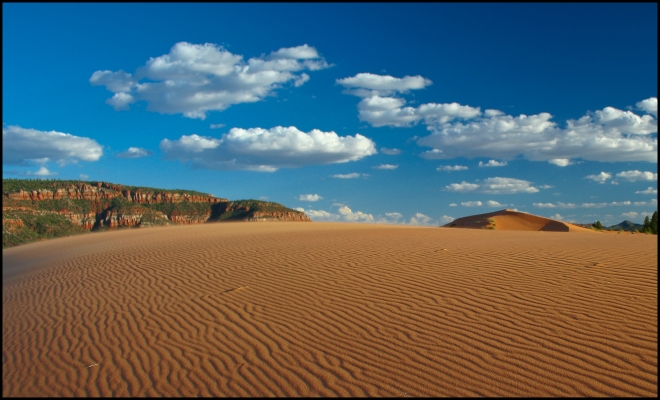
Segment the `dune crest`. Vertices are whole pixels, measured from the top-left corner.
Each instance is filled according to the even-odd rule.
[[[507,208],[503,210],[459,218],[443,226],[444,227],[478,229],[484,229],[526,231],[540,231],[563,232],[584,232],[595,233],[593,230],[577,226],[566,222],[554,220],[532,214],[515,211]]]

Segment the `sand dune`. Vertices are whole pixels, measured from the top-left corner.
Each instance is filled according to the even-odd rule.
[[[57,239],[3,250],[3,396],[657,396],[657,236],[429,228],[329,223],[266,223],[214,224],[118,231]]]
[[[566,222],[554,220],[536,215],[506,209],[489,213],[469,216],[457,219],[445,225],[447,227],[478,229],[511,230],[524,231],[542,231],[565,232],[588,232],[597,233],[592,230],[577,226]]]

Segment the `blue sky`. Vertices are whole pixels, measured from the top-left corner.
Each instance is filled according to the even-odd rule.
[[[315,221],[323,220],[441,225],[463,216],[510,208],[552,218],[582,223],[600,220],[607,226],[628,219],[638,223],[657,208],[657,4],[29,4],[3,4],[3,178],[33,177],[96,180],[132,185],[198,190],[231,199],[263,199],[302,209]]]

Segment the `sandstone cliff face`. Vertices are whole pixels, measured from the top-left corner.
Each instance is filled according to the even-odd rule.
[[[24,229],[35,229],[36,219],[43,218],[39,229],[56,224],[48,215],[57,215],[61,222],[70,221],[71,229],[87,231],[105,228],[114,229],[176,224],[185,225],[228,220],[241,221],[289,221],[312,222],[304,213],[286,208],[280,204],[253,200],[230,201],[210,195],[194,194],[152,190],[128,189],[124,186],[105,182],[79,183],[68,184],[63,188],[49,180],[51,189],[17,190],[3,194],[3,246],[5,246],[5,235],[11,235]],[[11,183],[16,187],[15,180]],[[29,225],[24,222],[31,221]]]
[[[122,196],[128,201],[139,204],[174,203],[187,201],[188,202],[202,202],[215,203],[226,202],[228,199],[218,198],[211,196],[203,196],[172,192],[142,192],[139,190],[131,192],[120,185],[111,184],[103,182],[99,182],[95,185],[82,184],[77,186],[71,185],[65,189],[57,189],[53,191],[47,189],[43,189],[28,191],[20,190],[16,192],[6,194],[7,197],[14,200],[27,200],[34,201],[66,199],[95,201],[108,200],[113,198]]]

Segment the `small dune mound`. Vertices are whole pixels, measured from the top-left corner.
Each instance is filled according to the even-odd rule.
[[[541,231],[564,232],[593,232],[592,230],[576,226],[572,224],[543,217],[531,214],[519,212],[508,209],[504,209],[496,212],[481,214],[459,218],[443,226],[448,227],[478,229],[510,230],[525,231]]]

